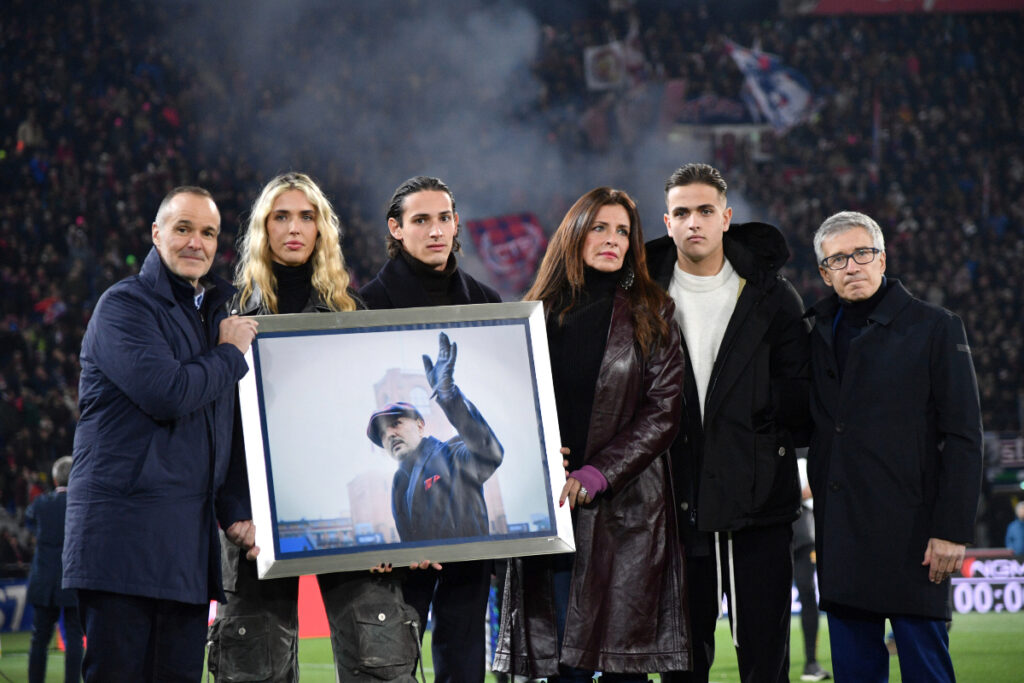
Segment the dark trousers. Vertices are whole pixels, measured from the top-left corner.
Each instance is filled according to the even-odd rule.
[[[431,569],[410,571],[403,588],[406,602],[417,610],[422,624],[426,624],[429,607],[433,604],[432,652],[436,683],[483,683],[485,673],[485,620],[492,562],[488,561],[445,563],[441,572]]]
[[[261,683],[294,683],[299,680],[298,645],[298,577],[258,580],[254,563],[243,560],[237,571],[235,590],[226,593],[229,602],[218,605],[216,621],[210,630],[210,648],[208,667],[217,681],[249,681]],[[401,639],[390,642],[361,637],[359,619],[346,614],[358,605],[375,608],[370,612],[376,617],[393,617],[405,606],[396,579],[363,571],[318,574],[317,579],[328,620],[337,676],[340,681],[355,681],[373,678],[370,674],[356,675],[359,663],[352,653],[372,657],[378,673],[384,668],[407,664],[406,676],[381,678],[375,680],[409,680],[414,658],[404,659],[406,651],[418,652],[418,642],[411,627],[397,627],[389,630],[374,620],[376,635],[393,634]],[[244,638],[237,634],[244,630]]]
[[[275,683],[293,683],[299,680],[298,651],[298,577],[286,577],[261,581],[256,577],[255,562],[243,562],[239,568],[234,591],[226,591],[227,603],[218,605],[215,624],[210,633],[211,646],[209,668],[218,680],[271,681]],[[245,637],[238,637],[237,632],[245,629]],[[253,643],[260,643],[263,647],[254,647]],[[225,628],[231,633],[225,635]],[[237,552],[233,546],[229,549]]]
[[[193,604],[99,591],[79,590],[79,608],[88,643],[83,672],[86,683],[107,683],[115,681],[164,682],[183,682],[194,683],[202,678],[209,604]]]
[[[730,610],[735,620],[733,630],[741,680],[745,683],[769,683],[789,681],[789,642],[793,572],[791,548],[792,529],[789,523],[750,528],[731,533],[736,595],[730,595],[729,564],[726,532],[720,534],[722,588],[729,597]],[[714,655],[718,609],[716,557],[713,546],[710,556],[687,557],[686,576],[693,647],[693,671],[662,673],[662,680],[671,683],[707,682]]]
[[[83,649],[82,630],[77,607],[72,606],[68,607],[33,605],[34,613],[28,669],[28,683],[41,683],[45,682],[49,646],[55,626],[59,620],[63,609],[65,624],[65,683],[77,683],[81,677]]]
[[[816,649],[820,615],[817,603],[817,597],[815,589],[815,564],[812,558],[814,545],[806,545],[799,548],[794,549],[794,582],[797,588],[801,607],[801,623],[804,643],[805,659],[807,663],[816,662]]]
[[[885,617],[880,615],[874,618],[850,618],[828,613],[828,619],[833,671],[837,683],[886,683],[889,679],[889,654],[884,642],[885,629],[884,625]],[[948,635],[945,621],[910,617],[889,617],[896,642],[902,680],[906,683],[953,683],[955,676],[948,648]]]

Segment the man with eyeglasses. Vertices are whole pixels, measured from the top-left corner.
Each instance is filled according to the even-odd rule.
[[[821,276],[835,293],[812,307],[812,415],[815,426],[807,465],[815,503],[817,566],[821,606],[828,614],[833,669],[838,680],[887,681],[889,668],[883,623],[887,617],[893,626],[903,680],[955,681],[945,622],[951,618],[950,576],[961,568],[966,544],[972,542],[982,465],[982,431],[976,378],[963,324],[957,315],[913,297],[898,280],[887,280],[884,238],[877,222],[862,213],[842,212],[827,218],[813,238]]]

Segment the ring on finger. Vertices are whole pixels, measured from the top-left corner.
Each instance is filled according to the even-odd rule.
[[[580,495],[584,498],[588,496],[588,492],[586,488],[582,486],[581,487],[579,491]]]

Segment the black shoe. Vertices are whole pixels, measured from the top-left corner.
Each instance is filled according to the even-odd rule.
[[[832,678],[831,673],[824,669],[816,662],[809,662],[805,665],[801,679],[803,681],[820,681],[830,679]]]

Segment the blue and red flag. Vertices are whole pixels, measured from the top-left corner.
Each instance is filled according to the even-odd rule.
[[[499,284],[499,289],[506,293],[520,293],[526,290],[534,277],[536,268],[547,246],[547,239],[536,216],[532,213],[520,213],[466,221],[465,225],[483,262]]]
[[[805,77],[798,71],[783,64],[777,56],[754,49],[745,48],[731,41],[725,40],[726,50],[745,77],[746,88],[760,112],[776,130],[785,131],[804,120],[814,111],[815,104],[810,87]]]

